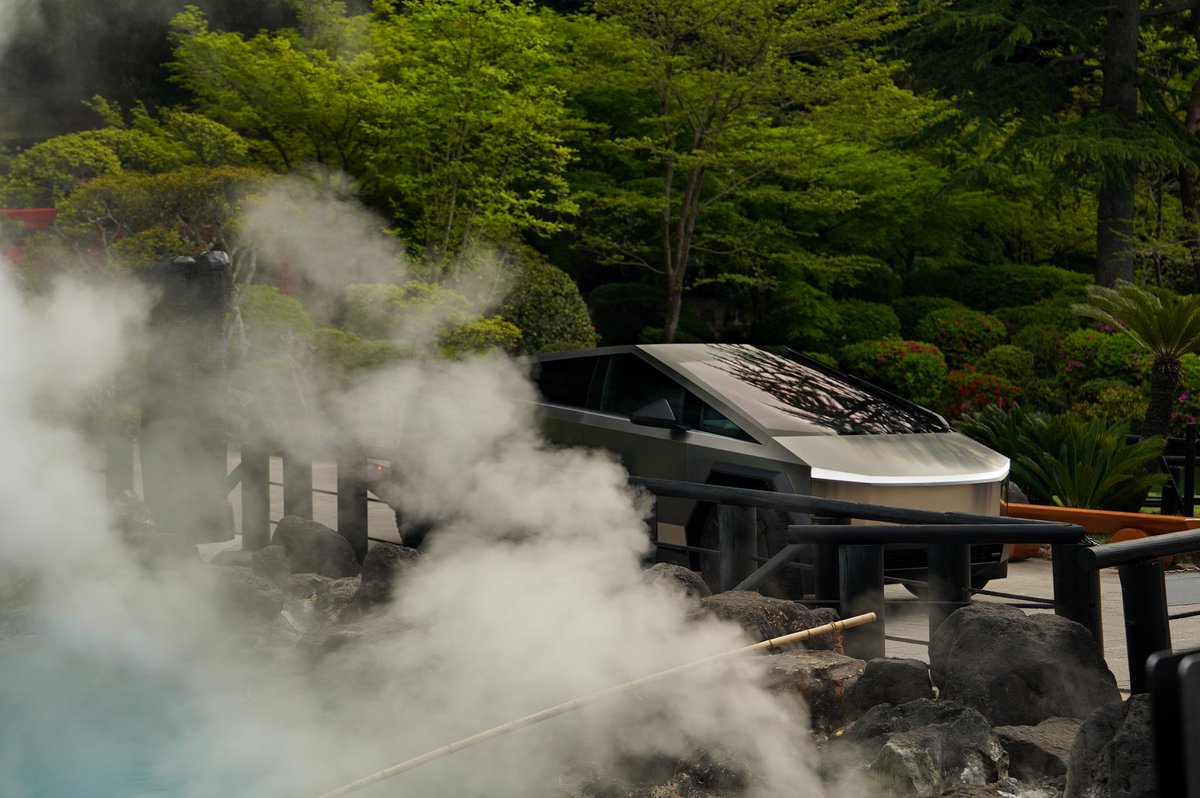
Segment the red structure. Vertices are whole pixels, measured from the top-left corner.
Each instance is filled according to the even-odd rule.
[[[0,256],[14,263],[18,262],[21,254],[23,241],[32,231],[46,228],[53,224],[56,218],[56,208],[24,208],[20,209],[0,209]]]

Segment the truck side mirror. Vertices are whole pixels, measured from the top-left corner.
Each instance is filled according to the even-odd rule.
[[[637,425],[676,430],[683,429],[677,418],[671,404],[665,399],[658,399],[633,412],[630,417],[630,421]]]

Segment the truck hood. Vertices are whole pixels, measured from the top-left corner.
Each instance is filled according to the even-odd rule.
[[[911,434],[817,436],[780,436],[775,440],[812,469],[811,479],[879,485],[946,485],[997,482],[1007,478],[1010,466],[1010,459],[959,433],[915,433]]]

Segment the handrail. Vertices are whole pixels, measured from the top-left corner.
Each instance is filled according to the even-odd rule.
[[[1106,544],[1102,546],[1080,549],[1076,556],[1080,567],[1089,570],[1123,565],[1141,561],[1200,549],[1200,530],[1181,532],[1175,532],[1134,540]]]

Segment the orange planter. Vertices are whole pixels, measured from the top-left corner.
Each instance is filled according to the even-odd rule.
[[[1200,517],[1191,517],[1088,509],[1016,503],[1002,503],[1001,513],[1016,518],[1074,523],[1084,528],[1088,533],[1114,535],[1123,530],[1140,530],[1149,535],[1154,535],[1200,528]]]

